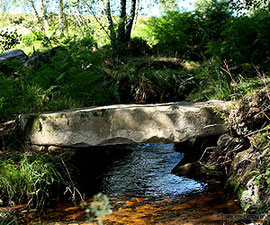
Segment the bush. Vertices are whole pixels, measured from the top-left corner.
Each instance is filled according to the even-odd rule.
[[[244,63],[249,63],[251,62],[257,65],[260,65],[266,68],[269,68],[270,60],[270,48],[269,44],[270,36],[270,12],[260,10],[256,12],[250,16],[244,16],[239,18],[235,18],[230,22],[227,25],[223,32],[221,40],[217,40],[214,44],[216,48],[220,49],[220,53],[219,56],[221,59],[225,59],[229,60],[231,64],[236,65]],[[210,54],[214,51],[209,50]]]
[[[91,52],[94,43],[89,39],[84,38],[78,42],[76,41],[71,41],[67,47],[67,51],[63,50],[58,51],[55,57],[52,58],[50,63],[43,64],[37,71],[33,71],[28,77],[31,84],[38,86],[45,90],[51,90],[52,94],[51,98],[58,97],[53,94],[59,93],[59,95],[69,97],[80,105],[83,106],[110,104],[118,102],[117,86],[113,79],[109,78],[104,71],[102,62],[103,56],[100,52]]]
[[[87,218],[86,222],[89,223],[93,223],[97,222],[99,225],[103,225],[102,218],[103,218],[112,213],[111,207],[108,196],[105,195],[101,193],[97,193],[99,194],[95,195],[93,200],[90,205],[91,206],[86,207],[85,211],[87,216]],[[85,206],[82,207],[85,208]]]
[[[197,83],[197,87],[193,89],[188,98],[189,101],[203,101],[211,99],[230,100],[230,86],[231,80],[229,76],[224,72],[220,69],[221,62],[217,60],[209,60],[209,61],[203,64],[200,68],[195,71],[194,71]]]
[[[228,100],[233,100],[240,99],[245,96],[269,84],[270,80],[269,73],[264,73],[260,71],[258,67],[252,66],[247,70],[243,67],[247,67],[247,65],[243,65],[236,67],[237,69],[232,68],[228,65],[226,61],[223,64],[217,59],[213,60],[206,62],[199,68],[194,71],[196,79],[197,87],[193,89],[193,90],[188,97],[187,100],[192,101],[202,101],[211,99]]]
[[[136,37],[134,38],[133,38],[128,42],[121,45],[121,43],[116,50],[122,55],[120,56],[133,56],[138,57],[146,55],[150,53],[151,51],[150,47],[149,46],[146,41],[141,38]]]
[[[0,73],[0,114],[2,118],[5,118],[10,112],[11,114],[10,109],[14,108],[15,110],[17,100],[16,99],[15,95],[18,94],[17,97],[20,95],[16,90],[16,81],[9,79],[2,73]]]
[[[190,50],[194,49],[199,44],[201,40],[201,36],[200,32],[198,28],[198,21],[195,16],[196,15],[189,12],[182,13],[175,11],[168,11],[166,15],[161,18],[151,18],[148,22],[148,29],[150,29],[154,37],[157,41],[155,48],[158,52],[169,55],[177,55],[182,57]]]
[[[180,85],[191,75],[184,71],[179,70],[183,70],[183,66],[178,60],[174,61],[173,59],[147,57],[141,58],[130,57],[123,60],[121,64],[115,64],[113,68],[110,68],[110,73],[119,81],[119,91],[122,102],[128,103],[132,102],[147,103],[153,103],[171,101],[178,101],[184,99],[188,88],[186,90],[186,85]]]
[[[207,7],[207,9],[203,12],[198,11],[192,12],[186,12],[182,13],[177,11],[169,11],[161,18],[151,18],[147,23],[147,29],[149,29],[153,37],[153,43],[156,43],[155,49],[162,54],[179,56],[180,58],[198,60],[205,58],[205,53],[207,49],[207,44],[211,41],[220,38],[224,25],[229,21],[233,14],[229,10],[225,2],[213,1]],[[148,34],[147,36],[152,36]]]
[[[35,43],[34,42],[38,40],[37,36],[33,33],[32,32],[25,35],[22,36],[22,43],[26,46],[31,46]]]

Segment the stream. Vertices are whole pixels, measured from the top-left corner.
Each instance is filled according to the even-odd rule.
[[[99,174],[99,178],[95,182],[95,193],[101,192],[105,194],[110,198],[110,202],[112,206],[112,214],[103,219],[103,224],[108,225],[114,224],[118,225],[134,224],[138,225],[157,224],[242,224],[236,221],[238,216],[242,211],[234,200],[230,199],[217,184],[213,185],[178,176],[171,174],[171,170],[179,163],[184,156],[182,153],[175,151],[173,144],[141,144],[139,145],[131,145],[125,146],[124,153],[113,159],[109,165]],[[62,203],[55,208],[46,212],[46,215],[33,219],[30,224],[85,224],[86,213],[79,206],[75,206],[69,203]],[[87,201],[89,205],[92,199],[90,196]]]

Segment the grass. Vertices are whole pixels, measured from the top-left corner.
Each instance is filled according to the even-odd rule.
[[[66,165],[64,161],[68,161],[66,157],[62,155],[55,156],[36,152],[32,152],[20,153],[16,151],[9,151],[8,155],[1,155],[0,170],[0,199],[10,206],[23,202],[26,202],[29,206],[41,209],[50,201],[52,201],[61,191],[63,193],[66,187],[70,187],[74,185],[73,181],[70,178],[69,173],[66,169]]]
[[[12,213],[8,211],[3,211],[5,212],[0,212],[0,225],[16,225],[18,224],[16,216]]]
[[[187,99],[191,101],[202,101],[211,99],[228,100],[234,99],[235,100],[239,100],[247,95],[254,93],[256,90],[260,89],[266,85],[269,85],[270,79],[269,72],[265,72],[261,71],[258,67],[250,65],[253,69],[247,71],[240,67],[237,69],[231,69],[225,65],[218,61],[213,61],[209,60],[209,61],[203,63],[201,66],[194,69],[193,72],[196,78],[196,88],[193,89]]]

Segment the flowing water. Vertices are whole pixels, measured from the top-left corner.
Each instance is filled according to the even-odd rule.
[[[100,177],[99,184],[96,188],[96,192],[101,192],[109,196],[113,210],[112,214],[103,219],[103,224],[132,224],[136,225],[159,224],[242,224],[238,222],[232,222],[231,219],[235,218],[241,211],[236,202],[232,200],[216,185],[215,186],[171,174],[171,170],[180,162],[184,155],[175,151],[173,144],[142,144],[126,146],[125,154],[113,161],[102,173]],[[80,207],[67,204],[61,204],[56,208],[46,213],[48,214],[30,222],[33,224],[84,224],[85,218],[85,213]]]
[[[102,192],[112,197],[144,197],[157,198],[165,196],[174,196],[188,194],[197,192],[201,192],[205,189],[207,185],[184,177],[179,177],[175,175],[171,174],[171,170],[180,162],[184,155],[175,151],[173,144],[161,145],[163,144],[142,144],[144,145],[129,146],[130,153],[114,163],[113,167],[108,171],[104,173],[101,191]]]

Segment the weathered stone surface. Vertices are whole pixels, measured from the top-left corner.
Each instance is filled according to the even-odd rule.
[[[0,67],[5,61],[9,61],[18,60],[22,62],[26,62],[24,61],[28,60],[28,56],[21,50],[13,50],[13,51],[2,53],[0,55]]]
[[[120,144],[143,143],[172,143],[181,142],[195,137],[199,137],[225,133],[226,128],[223,122],[213,111],[213,105],[219,105],[224,108],[227,103],[216,101],[209,101],[211,102],[195,103],[184,102],[161,104],[137,105],[117,105],[79,109],[68,111],[49,113],[21,115],[19,119],[22,130],[26,132],[33,144],[40,145],[67,146],[79,147]]]

